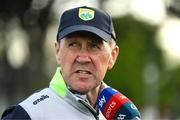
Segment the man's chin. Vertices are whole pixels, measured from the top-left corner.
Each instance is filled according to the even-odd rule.
[[[81,89],[83,88],[79,89],[74,89],[69,87],[69,89],[72,93],[77,94],[82,94],[82,95],[86,94],[91,90],[87,89]]]

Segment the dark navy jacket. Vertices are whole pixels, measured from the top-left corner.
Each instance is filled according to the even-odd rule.
[[[25,110],[19,105],[15,105],[15,106],[10,107],[2,114],[2,118],[0,119],[5,120],[16,119],[31,120],[30,116],[29,116]]]

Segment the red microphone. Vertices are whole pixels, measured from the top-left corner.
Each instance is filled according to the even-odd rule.
[[[109,120],[140,120],[140,113],[136,107],[133,103],[132,101],[131,101],[125,96],[116,90],[108,86],[108,87],[103,88],[98,97],[97,103],[99,108],[106,119]]]

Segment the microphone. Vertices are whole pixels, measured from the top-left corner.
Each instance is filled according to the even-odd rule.
[[[140,113],[136,107],[133,103],[132,101],[131,101],[125,96],[116,90],[108,86],[108,87],[103,88],[98,97],[97,102],[98,107],[104,116],[107,120],[140,120]]]

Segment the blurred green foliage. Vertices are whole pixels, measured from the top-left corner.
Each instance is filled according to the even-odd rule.
[[[116,18],[113,20],[117,37],[117,43],[120,49],[120,52],[116,63],[112,71],[109,71],[106,77],[106,82],[111,85],[113,86],[123,93],[129,97],[139,105],[137,106],[143,106],[144,104],[144,90],[145,88],[143,74],[144,66],[150,62],[154,62],[159,65],[160,51],[156,46],[154,42],[155,40],[155,33],[157,28],[154,26],[150,26],[144,23],[140,22],[137,21],[130,16],[127,16],[123,18]]]
[[[180,112],[180,106],[179,102],[180,96],[180,70],[178,66],[176,70],[167,70],[164,63],[162,52],[156,44],[156,34],[158,27],[149,25],[145,23],[137,21],[130,16],[127,16],[122,18],[116,18],[113,20],[117,37],[117,43],[120,48],[120,52],[116,63],[113,70],[109,71],[105,78],[105,82],[110,85],[114,87],[127,96],[133,101],[135,102],[139,109],[143,109],[146,105],[151,104],[158,106],[162,115],[169,114],[173,116],[179,116]],[[144,73],[145,66],[152,63],[153,63],[157,66],[158,70],[158,80],[155,84],[148,87],[145,82]],[[149,91],[156,89],[156,93],[147,92],[149,88]],[[156,94],[157,96],[152,96]],[[158,97],[154,99],[153,97]],[[173,117],[171,118],[177,118]]]

